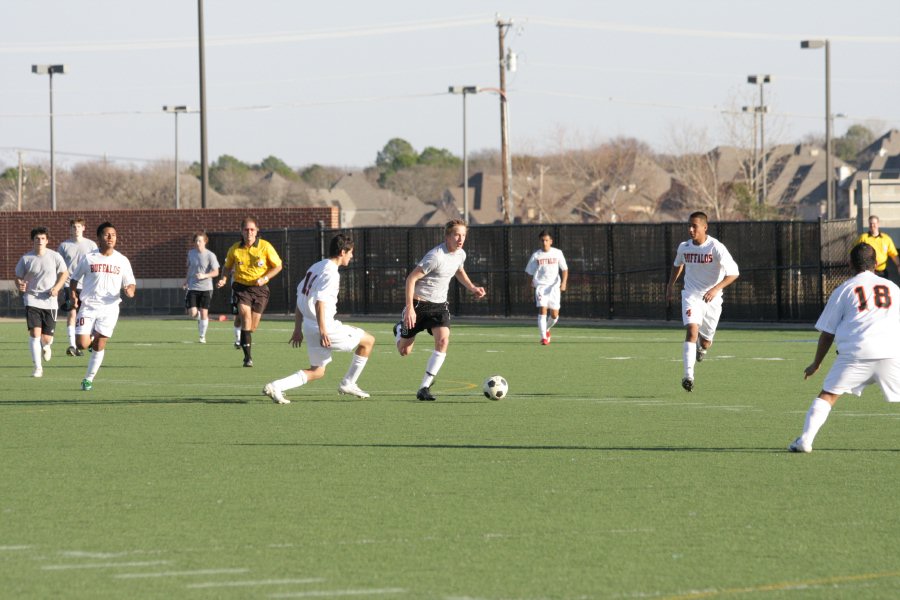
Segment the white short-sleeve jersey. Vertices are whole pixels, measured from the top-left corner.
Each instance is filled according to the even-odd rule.
[[[187,289],[191,291],[213,291],[213,282],[211,278],[197,279],[197,274],[204,274],[218,270],[220,266],[216,256],[212,251],[206,249],[202,252],[195,248],[188,250],[187,261],[187,275],[188,285]]]
[[[688,292],[705,292],[720,282],[726,276],[739,275],[738,266],[725,246],[712,236],[707,236],[706,241],[700,245],[696,245],[690,240],[683,242],[678,246],[674,263],[674,267],[685,266],[684,281],[684,289]]]
[[[533,276],[533,283],[535,287],[553,285],[557,284],[561,282],[560,272],[569,270],[563,253],[560,249],[551,247],[546,253],[541,249],[534,252],[531,256],[525,268],[526,273]]]
[[[325,259],[314,264],[309,268],[297,289],[297,306],[303,316],[303,324],[305,328],[318,328],[318,323],[316,315],[316,302],[324,302],[323,312],[326,328],[329,329],[334,320],[336,310],[340,281],[339,266],[330,259]]]
[[[50,290],[55,284],[60,273],[67,271],[66,265],[62,256],[53,250],[45,249],[43,255],[38,256],[33,249],[21,257],[18,262],[15,269],[16,277],[26,280],[26,290],[23,296],[25,306],[52,310],[58,308],[58,301],[56,296],[50,296]]]
[[[98,307],[114,305],[118,305],[121,301],[120,291],[125,287],[136,283],[130,262],[125,256],[114,249],[110,256],[105,256],[98,249],[85,255],[71,273],[71,280],[81,281],[81,303],[86,306]]]
[[[467,253],[460,247],[454,252],[449,252],[446,244],[442,243],[428,252],[417,264],[426,274],[415,283],[415,294],[418,299],[434,303],[443,303],[447,301],[449,282],[463,266]]]
[[[815,326],[817,330],[834,335],[839,355],[862,359],[900,358],[900,288],[892,282],[869,271],[864,271],[851,278],[834,290]]]
[[[69,239],[62,242],[59,247],[58,252],[62,255],[70,275],[74,268],[86,254],[98,249],[97,244],[92,240],[83,237],[79,240]],[[71,280],[71,276],[65,284],[69,285]]]

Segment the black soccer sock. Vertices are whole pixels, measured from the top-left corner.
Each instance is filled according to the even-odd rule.
[[[244,354],[245,360],[251,360],[252,331],[246,330],[241,330],[240,339],[241,346]]]

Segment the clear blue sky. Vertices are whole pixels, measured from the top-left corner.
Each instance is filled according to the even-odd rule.
[[[314,163],[351,167],[369,166],[390,137],[406,138],[418,150],[431,145],[462,153],[462,99],[445,93],[450,84],[498,87],[496,12],[516,23],[505,41],[518,55],[518,70],[508,76],[512,152],[540,153],[554,150],[561,143],[587,145],[617,136],[634,136],[662,152],[671,149],[672,130],[687,127],[706,130],[712,144],[729,141],[720,110],[755,102],[758,89],[745,82],[747,74],[770,73],[775,80],[765,88],[770,141],[789,142],[824,131],[824,50],[800,50],[800,39],[831,38],[832,102],[837,136],[852,124],[874,119],[877,132],[900,127],[900,78],[895,73],[900,50],[900,2],[885,0],[680,0],[587,1],[569,0],[459,0],[452,2],[334,0],[330,2],[205,0],[210,161],[224,153],[254,163],[273,153],[295,168]],[[27,148],[27,160],[46,160],[49,147],[48,77],[30,74],[32,63],[66,63],[71,72],[54,78],[57,159],[64,166],[82,158],[64,153],[169,161],[174,153],[174,117],[161,113],[162,104],[199,105],[196,0],[21,0],[4,6],[4,32],[0,46],[0,164],[15,164],[15,148]],[[469,151],[500,148],[498,96],[489,93],[468,98]],[[199,160],[199,116],[180,116],[180,159]]]

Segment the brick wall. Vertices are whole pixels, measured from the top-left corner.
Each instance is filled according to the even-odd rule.
[[[143,210],[46,211],[0,212],[0,225],[3,235],[0,262],[0,280],[12,280],[15,276],[15,266],[20,257],[32,248],[29,231],[36,226],[47,226],[50,232],[50,247],[55,250],[62,241],[69,237],[69,219],[83,217],[86,221],[85,237],[96,241],[96,228],[101,222],[110,221],[116,228],[118,236],[117,249],[129,258],[137,279],[184,278],[187,251],[191,246],[191,234],[200,228],[210,232],[234,232],[236,241],[239,237],[240,223],[244,216],[253,215],[258,219],[260,230],[315,227],[322,220],[326,228],[340,228],[338,207],[291,207],[291,208]]]

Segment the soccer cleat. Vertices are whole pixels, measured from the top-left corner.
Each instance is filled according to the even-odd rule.
[[[36,367],[33,371],[32,377],[36,378],[41,378],[43,374],[43,372],[42,367]]]
[[[84,391],[91,391],[92,389],[92,381],[86,378],[82,380],[81,385],[81,389]]]
[[[66,355],[69,356],[78,356],[76,347],[74,346],[69,346],[66,351]]]
[[[80,357],[84,356],[84,353],[82,349],[76,348],[75,351],[75,355],[76,357]]]
[[[545,339],[546,339],[548,345],[551,341],[551,339],[552,335],[549,329],[546,333]]]
[[[236,350],[240,350],[241,348],[241,344],[239,341],[235,341],[234,343],[234,347]]]
[[[806,443],[802,440],[802,436],[797,438],[787,447],[790,452],[801,453],[811,453],[813,449],[811,444]]]
[[[549,338],[545,337],[540,340],[540,344],[543,345],[549,345],[550,343],[550,342]]]
[[[44,361],[47,362],[51,360],[52,354],[52,350],[50,344],[42,346],[42,356]]]
[[[704,359],[707,353],[707,349],[702,348],[698,343],[696,353],[696,361],[701,363]]]
[[[203,336],[202,335],[199,339],[199,343],[202,344],[206,344],[206,338]]]
[[[346,383],[348,384],[341,383],[338,388],[339,393],[343,395],[344,394],[351,395],[360,398],[369,398],[370,394],[364,391],[355,383]]]
[[[684,390],[688,392],[692,392],[694,387],[694,381],[690,378],[686,377],[682,379],[681,384]]]
[[[243,360],[243,367],[254,367],[252,359],[248,358]]]
[[[432,395],[430,391],[430,387],[423,387],[418,390],[416,396],[417,400],[424,401],[435,401],[436,397]]]
[[[279,404],[290,404],[290,400],[284,396],[282,391],[275,387],[273,383],[267,383],[262,391],[263,394],[271,398],[274,403]]]

